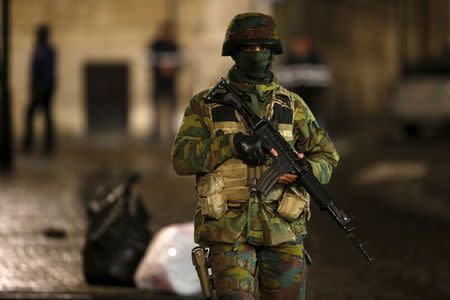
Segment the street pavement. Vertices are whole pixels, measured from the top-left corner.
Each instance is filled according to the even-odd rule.
[[[174,176],[167,162],[168,156],[166,148],[145,146],[120,139],[119,143],[111,148],[109,141],[90,139],[63,144],[54,158],[47,158],[37,153],[28,156],[18,153],[14,174],[0,178],[0,299],[181,299],[170,295],[158,294],[126,288],[95,287],[86,285],[83,278],[81,252],[84,242],[86,222],[85,217],[85,203],[99,184],[118,184],[130,170],[138,170],[144,174],[144,182],[147,206],[152,214],[153,218],[150,228],[155,231],[167,224],[191,220],[188,213],[196,207],[192,197],[187,201],[188,212],[183,216],[175,211],[158,205],[162,198],[171,197],[164,202],[174,208],[175,198],[166,194],[165,189],[160,190],[161,182],[165,184],[172,178],[176,181],[186,182],[192,191],[191,179]],[[160,153],[164,153],[164,163],[161,163]]]
[[[368,264],[328,216],[314,207],[306,245],[313,258],[308,285],[308,299],[450,299],[450,234],[450,189],[448,179],[450,143],[445,139],[418,141],[407,143],[380,138],[360,141],[354,138],[335,138],[337,147],[343,155],[340,163],[328,188],[340,205],[358,220],[358,233],[369,253],[375,257],[375,262]],[[0,299],[169,299],[174,297],[126,288],[91,287],[85,284],[82,276],[80,251],[83,245],[85,226],[84,206],[98,184],[117,183],[131,170],[139,170],[143,176],[142,184],[146,205],[152,216],[151,228],[154,232],[165,225],[192,220],[196,204],[193,178],[176,176],[170,166],[170,145],[151,145],[126,139],[99,140],[92,138],[62,143],[54,159],[44,158],[37,153],[30,156],[18,155],[15,174],[0,179]]]
[[[448,139],[436,139],[399,143],[391,140],[377,139],[375,143],[354,147],[354,151],[343,157],[329,187],[336,200],[356,219],[359,225],[357,232],[365,244],[366,248],[375,259],[373,263],[366,263],[351,242],[338,232],[335,225],[317,210],[313,210],[313,218],[310,223],[310,232],[306,245],[313,254],[313,264],[309,284],[309,296],[314,299],[450,299],[450,240],[450,189],[448,173],[450,166],[450,143]]]

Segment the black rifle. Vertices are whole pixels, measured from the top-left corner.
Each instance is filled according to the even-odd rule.
[[[272,157],[273,161],[270,167],[257,182],[255,186],[256,190],[266,196],[281,175],[290,173],[298,175],[295,185],[304,187],[309,194],[319,206],[321,210],[326,210],[354,243],[369,262],[373,260],[367,253],[355,235],[353,231],[356,227],[351,217],[347,216],[341,208],[336,204],[331,196],[317,179],[312,172],[309,163],[304,159],[300,159],[297,152],[282,136],[278,131],[275,124],[256,115],[244,101],[222,77],[217,84],[206,94],[202,98],[208,103],[214,102],[231,106],[238,111],[246,122],[251,132],[260,138],[266,149],[274,148],[278,152],[278,157]]]

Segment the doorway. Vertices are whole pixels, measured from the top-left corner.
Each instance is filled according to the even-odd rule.
[[[128,83],[129,71],[127,63],[88,63],[85,67],[84,73],[85,83],[85,97],[87,112],[87,121],[89,134],[98,133],[125,133],[127,128],[128,118],[129,90],[129,81]]]

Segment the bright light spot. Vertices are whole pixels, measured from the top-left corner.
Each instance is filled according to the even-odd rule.
[[[176,256],[177,254],[177,250],[175,248],[171,247],[168,249],[168,255],[172,257]]]

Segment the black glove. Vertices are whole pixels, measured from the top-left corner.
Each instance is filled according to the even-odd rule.
[[[246,164],[251,165],[259,165],[263,164],[267,161],[268,157],[266,155],[263,151],[262,143],[258,136],[252,135],[245,135],[241,133],[236,133],[233,139],[234,146],[240,157]]]

